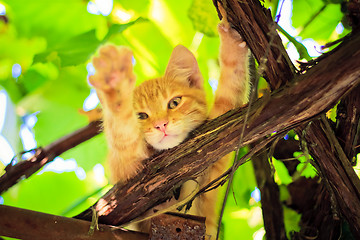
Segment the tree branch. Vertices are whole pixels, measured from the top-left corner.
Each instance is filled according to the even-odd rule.
[[[130,231],[123,229],[113,229],[112,227],[104,225],[99,225],[99,231],[95,231],[92,235],[88,234],[91,222],[47,214],[24,209],[17,208],[3,205],[0,205],[0,235],[8,237],[17,238],[25,240],[31,240],[35,239],[40,240],[50,240],[48,239],[57,240],[69,239],[86,240],[145,240],[149,238],[147,234]]]
[[[360,86],[356,88],[340,102],[337,108],[337,112],[336,134],[340,144],[343,148],[346,155],[353,165],[356,165],[356,155],[360,152],[360,148],[355,149],[360,143]]]
[[[283,220],[284,216],[283,211],[280,200],[280,194],[278,185],[275,183],[271,167],[269,163],[267,154],[268,153],[264,152],[259,154],[252,158],[252,162],[258,187],[261,193],[261,205],[263,214],[264,226],[266,233],[266,239],[287,239]]]
[[[342,214],[349,224],[353,234],[356,238],[360,238],[360,206],[359,202],[360,196],[360,182],[353,169],[350,163],[337,140],[327,120],[324,118],[311,123],[311,127],[305,130],[304,135],[310,153],[313,157],[320,168],[322,175],[326,178],[330,185],[328,190],[332,198],[336,198],[336,208],[340,209]],[[324,151],[324,149],[328,149],[328,151]]]

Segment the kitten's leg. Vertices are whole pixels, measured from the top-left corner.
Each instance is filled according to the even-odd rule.
[[[232,109],[240,106],[244,104],[248,101],[248,96],[250,87],[249,82],[248,65],[249,51],[246,44],[236,30],[232,29],[227,19],[226,13],[220,5],[219,10],[221,11],[223,18],[218,26],[218,30],[220,38],[220,54],[219,58],[220,62],[220,77],[218,87],[216,92],[214,105],[210,113],[210,118],[214,118]],[[201,196],[202,213],[206,216],[207,235],[211,235],[211,239],[215,239],[216,235],[219,209],[217,200],[219,199],[218,194],[219,190],[215,189]],[[230,165],[230,160],[232,155],[227,155],[215,163],[209,170],[206,176],[208,181],[210,181],[221,175]]]
[[[220,38],[220,52],[219,56],[220,64],[220,77],[218,87],[216,92],[214,105],[210,113],[210,118],[214,118],[226,112],[231,109],[241,106],[247,102],[250,88],[249,81],[249,69],[248,65],[249,59],[249,50],[246,43],[235,29],[232,29],[227,19],[226,13],[220,5],[219,8],[222,14],[223,18],[218,26],[218,30]]]
[[[133,72],[132,59],[132,52],[127,48],[108,45],[101,48],[99,56],[93,59],[93,64],[96,70],[95,75],[91,76],[89,80],[96,90],[103,107],[104,129],[109,147],[109,154],[108,158],[112,182],[125,181],[136,174],[141,167],[141,161],[147,157],[147,150],[146,145],[140,130],[139,123],[133,108],[133,91],[135,83],[135,76]]]

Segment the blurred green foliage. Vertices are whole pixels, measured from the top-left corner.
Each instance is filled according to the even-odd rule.
[[[16,111],[20,129],[21,118],[25,115],[37,112],[37,122],[33,129],[38,146],[44,146],[65,135],[87,124],[87,118],[78,113],[90,91],[87,81],[87,66],[92,56],[102,44],[109,43],[128,46],[133,50],[136,63],[134,68],[137,76],[137,83],[161,75],[164,71],[171,52],[174,46],[181,44],[193,51],[196,56],[205,79],[214,79],[218,74],[217,58],[219,43],[216,31],[217,15],[211,1],[199,0],[168,1],[162,0],[140,0],[134,1],[114,0],[112,13],[107,16],[91,14],[87,11],[88,0],[68,0],[56,1],[34,0],[30,2],[25,0],[0,0],[1,5],[5,5],[8,22],[0,20],[0,89],[5,89],[13,102]],[[22,181],[1,196],[5,204],[50,213],[71,216],[89,206],[103,194],[107,181],[99,177],[94,166],[99,163],[104,165],[107,149],[104,137],[100,135],[61,155],[65,159],[75,159],[78,166],[86,172],[86,178],[81,180],[74,171],[58,173],[52,172],[45,172]],[[229,198],[223,221],[225,239],[261,239],[264,233],[262,222],[260,205],[251,195],[256,186],[252,165],[248,163],[238,169],[233,182],[232,194]],[[292,22],[298,34],[302,39],[311,38],[322,44],[339,36],[334,29],[344,18],[340,6],[342,1],[302,0],[293,0]],[[284,186],[292,181],[281,160],[274,159],[273,164],[276,170],[275,179]],[[297,223],[300,216],[290,210],[286,210],[285,223],[288,231],[298,229]],[[12,146],[17,153],[22,150],[21,141],[18,134],[14,134],[8,141],[18,143]],[[18,78],[12,78],[12,68],[15,63],[21,64],[22,72]],[[265,5],[273,10],[273,17],[281,1],[265,1]],[[301,175],[312,176],[316,174],[311,168],[300,169]],[[212,101],[212,90],[209,84],[205,84],[208,100]],[[299,156],[300,160],[305,164],[304,156]],[[266,84],[262,81],[261,88],[266,88]],[[284,37],[284,44],[288,42]],[[282,193],[284,198],[288,195]]]

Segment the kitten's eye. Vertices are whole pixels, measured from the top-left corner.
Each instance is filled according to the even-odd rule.
[[[170,109],[174,109],[175,108],[180,104],[182,97],[176,97],[172,99],[171,99],[168,104],[168,108]]]
[[[148,114],[147,114],[144,112],[139,112],[141,113],[137,113],[138,117],[138,118],[143,120],[148,118]]]

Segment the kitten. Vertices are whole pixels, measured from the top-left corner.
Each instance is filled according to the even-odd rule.
[[[112,182],[125,181],[134,176],[142,167],[142,161],[159,150],[171,148],[179,144],[187,137],[189,133],[209,118],[214,118],[247,102],[249,89],[248,72],[248,49],[239,34],[231,28],[225,16],[218,27],[221,42],[220,49],[220,60],[221,74],[212,109],[208,115],[202,76],[194,55],[187,49],[180,45],[174,48],[167,67],[163,77],[149,80],[136,87],[132,63],[132,53],[128,48],[109,45],[101,48],[99,56],[93,59],[93,64],[96,70],[96,74],[90,77],[90,83],[95,87],[103,108],[104,130],[109,147],[108,161],[110,168]],[[199,197],[193,204],[191,213],[206,216],[206,222],[207,234],[215,238],[217,229],[217,213],[216,208],[217,190],[213,190]],[[205,184],[223,173],[229,165],[229,157],[225,157],[208,169],[198,180],[200,184]],[[185,183],[181,191],[181,196],[185,198],[192,189],[191,184]]]

